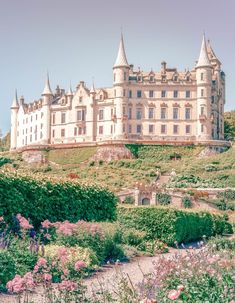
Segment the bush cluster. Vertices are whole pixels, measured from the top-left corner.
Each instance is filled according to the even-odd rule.
[[[12,216],[18,213],[22,214],[25,218],[30,218],[35,228],[39,228],[41,222],[48,218],[51,222],[68,220],[71,222],[75,222],[81,219],[87,221],[102,221],[115,220],[116,216],[116,211],[117,199],[114,194],[105,189],[93,186],[82,186],[74,182],[54,183],[50,181],[41,181],[23,177],[11,177],[3,175],[0,175],[0,215],[3,216],[8,223],[12,222]]]
[[[157,193],[156,196],[156,202],[160,204],[161,205],[168,205],[170,204],[172,200],[170,195],[166,193]]]
[[[223,216],[211,214],[206,212],[192,212],[179,210],[160,207],[120,207],[118,210],[118,218],[121,224],[123,224],[128,227],[134,228],[145,231],[147,239],[159,239],[168,245],[172,245],[176,242],[180,243],[184,243],[202,238],[204,235],[208,237],[218,234],[228,233],[232,233],[232,226],[227,222]]]

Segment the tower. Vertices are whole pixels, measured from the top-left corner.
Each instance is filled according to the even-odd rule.
[[[50,85],[49,76],[47,73],[47,78],[46,80],[44,89],[42,93],[43,101],[43,120],[42,122],[44,127],[43,128],[43,143],[47,144],[51,143],[50,142],[51,133],[50,135],[51,130],[50,125],[51,125],[51,121],[50,106],[53,98],[53,94]]]
[[[114,100],[116,112],[116,131],[115,137],[118,139],[122,139],[125,137],[124,133],[127,127],[127,121],[124,116],[127,112],[127,90],[129,78],[129,73],[130,67],[127,60],[125,50],[123,36],[121,33],[121,36],[118,53],[115,63],[113,67],[113,76],[114,96]]]
[[[11,150],[13,150],[17,148],[17,119],[19,107],[18,99],[17,95],[17,91],[15,91],[15,97],[14,95],[13,101],[11,107]]]
[[[197,139],[201,141],[212,140],[212,133],[211,110],[211,100],[212,70],[213,68],[209,59],[208,54],[207,45],[205,35],[203,35],[202,43],[201,48],[199,59],[196,66],[196,70],[197,92]]]

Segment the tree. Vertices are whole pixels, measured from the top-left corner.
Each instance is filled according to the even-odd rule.
[[[225,120],[224,121],[224,129],[225,139],[230,140],[234,140],[235,136],[235,111],[229,111],[231,112],[226,112],[224,115]]]

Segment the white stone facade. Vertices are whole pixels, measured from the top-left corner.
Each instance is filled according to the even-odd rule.
[[[196,143],[224,139],[224,125],[225,83],[225,75],[221,68],[221,64],[208,42],[203,38],[199,59],[194,69],[180,72],[175,68],[168,68],[166,63],[162,62],[161,71],[152,71],[146,72],[134,69],[133,65],[129,65],[126,56],[122,36],[121,39],[117,59],[113,68],[113,86],[109,88],[94,89],[88,89],[82,80],[73,92],[71,87],[68,92],[57,87],[55,93],[51,90],[48,76],[42,96],[39,100],[26,104],[22,96],[19,101],[16,94],[11,107],[11,150],[18,149],[26,146],[87,143],[93,143],[109,141],[153,142],[185,142]]]

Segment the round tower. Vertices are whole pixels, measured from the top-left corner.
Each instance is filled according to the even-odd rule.
[[[15,93],[15,96],[12,103],[11,108],[11,139],[10,146],[11,150],[15,150],[17,147],[17,124],[18,116],[19,104],[17,94],[17,90]]]
[[[212,74],[212,70],[213,68],[209,60],[206,42],[205,35],[203,37],[200,54],[199,59],[196,66],[196,70],[197,92],[197,140],[201,141],[212,140],[212,133],[211,110],[211,96]]]
[[[121,139],[125,138],[125,133],[127,130],[127,121],[126,117],[127,111],[127,90],[129,79],[129,75],[130,67],[127,60],[124,46],[123,35],[121,37],[117,58],[113,67],[113,81],[114,97],[114,101],[116,112],[116,129],[114,135],[116,139]]]
[[[47,77],[44,89],[42,93],[43,101],[43,119],[42,123],[44,127],[43,126],[43,130],[42,143],[47,144],[51,143],[50,142],[51,135],[50,132],[51,127],[50,106],[52,102],[53,98],[53,94],[50,85],[49,76],[47,73]]]

